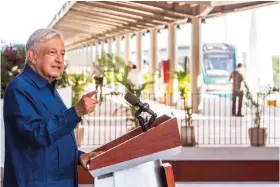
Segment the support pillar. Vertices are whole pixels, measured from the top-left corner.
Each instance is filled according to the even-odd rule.
[[[118,35],[116,38],[116,56],[119,57],[120,57],[120,38]]]
[[[85,51],[83,49],[85,48],[81,47],[79,51],[79,56],[81,60],[82,61],[78,62],[77,67],[78,65],[78,74],[82,73],[82,66],[84,62],[84,58],[85,60],[84,55],[83,51]]]
[[[112,39],[108,39],[108,53],[111,54],[112,54]]]
[[[88,66],[88,70],[90,78],[92,78],[91,75],[92,77],[93,64],[94,60],[93,56],[94,56],[93,52],[94,46],[93,42],[91,45],[90,43],[90,57]]]
[[[169,68],[169,72],[171,72],[175,71],[176,53],[176,29],[174,24],[170,24],[168,27],[168,52]],[[173,104],[174,90],[174,79],[169,76],[168,86],[167,87],[169,92],[167,94],[167,105],[171,105]]]
[[[89,64],[91,68],[94,61],[94,56],[93,58],[94,54],[93,55],[94,48],[94,44],[90,44],[90,63]]]
[[[190,73],[191,85],[191,91],[192,95],[191,99],[192,103],[192,109],[193,113],[199,113],[200,103],[200,89],[202,82],[202,78],[200,72],[200,67],[202,58],[201,57],[201,30],[201,19],[199,18],[193,18],[192,21],[192,32],[191,51],[191,63],[190,67],[191,69]]]
[[[137,70],[140,71],[142,70],[142,34],[143,33],[140,32],[136,33],[136,60]]]
[[[85,56],[86,54],[86,59],[85,64],[83,70],[85,74],[85,76],[88,76],[88,71],[89,57],[90,52],[89,51],[89,45],[88,44],[85,48],[86,52]]]
[[[149,73],[151,77],[151,80],[149,81],[153,81],[156,79],[154,79],[156,67],[157,59],[157,32],[156,28],[154,28],[150,30],[150,54],[149,69]],[[150,93],[152,93],[153,94],[155,89],[154,88],[154,84],[150,86]]]
[[[101,47],[100,56],[102,56],[102,53],[106,51],[104,50],[105,48],[104,49],[105,42],[103,41],[101,41]]]
[[[90,76],[90,72],[92,61],[92,44],[89,44],[88,47],[88,55],[87,70],[87,75]]]
[[[78,74],[79,72],[79,63],[78,59],[80,58],[80,62],[82,60],[81,55],[81,50],[80,46],[77,50],[76,61],[75,66],[75,70],[76,68],[75,73]]]
[[[130,40],[130,36],[127,34],[125,37],[125,46],[124,59],[125,63],[128,63],[130,60],[130,42],[129,44]]]
[[[83,46],[82,50],[83,60],[82,64],[81,65],[81,73],[84,73],[85,74],[84,68],[86,64],[87,60],[87,46]]]
[[[92,46],[92,56],[93,54],[92,60],[93,58],[92,64],[92,66],[95,61],[96,63],[96,43],[93,43]]]
[[[80,57],[79,54],[80,56],[79,51],[81,49],[77,48],[75,51],[75,61],[73,65],[73,73],[78,73],[78,58]]]
[[[75,72],[76,59],[77,53],[77,49],[74,49],[73,54],[73,60],[69,63],[71,63],[71,68],[69,68],[70,72],[73,73]]]
[[[99,45],[98,40],[95,44],[95,49],[97,50],[95,50],[96,62],[99,58],[99,54],[100,56],[98,48]]]

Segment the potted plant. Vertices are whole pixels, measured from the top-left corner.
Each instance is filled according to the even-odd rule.
[[[0,125],[1,135],[0,133],[1,141],[0,139],[1,146],[0,144],[1,150],[0,149],[1,154],[1,158],[0,163],[1,167],[4,167],[4,131],[3,110],[3,99],[5,90],[11,80],[21,72],[23,67],[24,67],[25,61],[25,50],[24,45],[20,44],[14,44],[6,45],[4,44],[1,50],[1,56],[0,60],[1,64],[1,96],[0,103],[1,111],[0,109],[1,115]]]
[[[129,75],[132,69],[132,66],[131,66],[122,59],[119,57],[114,57],[110,54],[106,54],[106,58],[107,62],[106,63],[110,65],[114,72],[114,81],[119,84],[125,87],[126,92],[130,92],[136,96],[136,97],[140,98],[142,91],[148,87],[149,85],[154,83],[153,81],[142,83],[144,84],[137,84],[133,82],[134,81],[129,79]],[[118,111],[120,110],[120,111],[125,113],[127,117],[126,119],[127,121],[131,121],[132,123],[131,129],[135,128],[139,126],[138,121],[135,117],[134,115],[138,108],[133,106],[129,105],[127,106],[120,106],[122,107],[116,109],[113,114],[115,116]],[[113,94],[118,95],[123,93],[121,93],[117,92],[113,92],[109,94]],[[114,64],[113,62],[113,58],[115,62]],[[129,126],[128,128],[127,126],[128,130],[130,130]]]
[[[23,45],[12,45],[8,46],[6,45],[1,51],[1,98],[3,98],[5,89],[10,81],[21,72],[25,64],[25,50]]]
[[[172,78],[176,78],[178,82],[178,86],[177,87],[180,94],[180,104],[179,102],[180,109],[184,109],[183,110],[187,107],[189,103],[188,102],[190,91],[190,74],[183,71],[176,71],[171,73],[172,74]]]
[[[72,87],[72,105],[75,105],[79,101],[83,94],[85,90],[85,86],[91,82],[91,79],[84,77],[86,76],[82,73],[80,74],[69,74],[68,76],[70,84]],[[77,144],[79,148],[82,144],[84,135],[84,128],[81,121],[75,128],[75,130],[74,130],[77,143]]]
[[[192,108],[190,107],[186,107],[186,116],[183,120],[183,122],[186,124],[181,126],[181,141],[183,146],[195,146],[196,144],[195,134],[195,130],[193,124],[192,112]]]
[[[247,84],[245,84],[245,95],[247,100],[246,105],[252,109],[254,113],[254,116],[253,121],[254,127],[250,127],[248,130],[249,137],[251,146],[265,146],[267,141],[267,128],[263,127],[261,127],[261,112],[262,114],[260,99],[264,102],[266,96],[272,93],[272,90],[269,85],[269,88],[259,92],[254,95],[251,92]]]

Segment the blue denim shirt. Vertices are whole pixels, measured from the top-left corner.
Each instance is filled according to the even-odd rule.
[[[4,176],[4,187],[73,187],[77,186],[77,164],[79,164],[79,156],[84,152],[78,151],[76,142],[73,131],[77,124],[81,119],[77,114],[73,106],[68,110],[55,88],[55,80],[51,85],[41,76],[31,69],[29,65],[26,65],[22,73],[13,79],[9,84],[5,92],[4,99],[4,111],[5,137],[5,153]]]

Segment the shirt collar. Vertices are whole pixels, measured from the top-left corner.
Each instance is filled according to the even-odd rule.
[[[37,87],[41,88],[45,87],[48,83],[48,81],[41,76],[36,72],[27,64],[26,64],[23,70],[23,73],[29,77],[37,86]],[[57,81],[58,80],[54,80],[51,84],[51,87],[54,88]]]

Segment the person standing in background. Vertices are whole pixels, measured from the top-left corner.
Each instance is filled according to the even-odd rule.
[[[229,81],[232,82],[232,116],[242,117],[244,116],[242,113],[242,109],[243,95],[244,95],[242,87],[242,83],[245,84],[245,81],[242,70],[243,70],[243,64],[239,63],[236,70],[233,71],[230,76]],[[236,115],[236,100],[238,96],[238,110]]]

